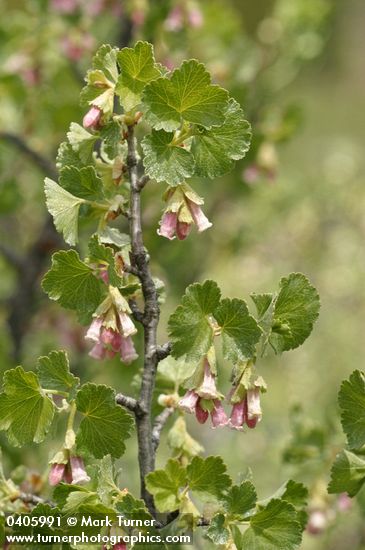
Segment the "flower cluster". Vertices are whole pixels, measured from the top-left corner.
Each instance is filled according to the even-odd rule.
[[[230,392],[228,395],[229,402],[233,405],[230,417],[228,418],[222,406],[222,396],[219,392],[216,385],[216,375],[212,370],[212,364],[207,357],[204,358],[202,379],[193,389],[189,389],[179,402],[179,407],[186,412],[194,414],[199,422],[204,424],[210,413],[213,428],[225,426],[242,431],[245,424],[252,429],[256,427],[257,423],[261,421],[262,415],[260,400],[260,395],[261,391],[265,391],[266,386],[262,378],[257,378],[254,383],[249,383],[240,381]]]
[[[109,286],[109,292],[107,297],[99,306],[94,314],[94,318],[84,338],[92,340],[94,345],[89,355],[96,359],[112,358],[119,352],[122,361],[128,365],[138,357],[131,336],[137,332],[137,330],[130,317],[131,311],[127,302],[116,287]]]
[[[164,199],[167,204],[160,223],[158,234],[172,240],[176,235],[179,240],[184,240],[190,232],[192,225],[195,224],[199,232],[201,232],[211,227],[212,223],[207,218],[201,208],[205,201],[196,194],[188,184],[184,183],[174,187],[169,187],[164,195]]]
[[[223,396],[218,391],[216,385],[216,376],[212,371],[213,361],[209,361],[208,356],[204,359],[200,384],[193,390],[189,390],[179,402],[179,407],[186,412],[194,414],[199,422],[204,424],[207,420],[210,413],[213,428],[224,426],[228,423],[228,419],[221,403]]]

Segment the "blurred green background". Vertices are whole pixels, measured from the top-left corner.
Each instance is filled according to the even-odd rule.
[[[40,279],[49,265],[52,251],[62,246],[46,219],[42,182],[46,170],[52,171],[57,149],[73,119],[79,122],[83,114],[77,103],[83,77],[94,50],[104,41],[121,47],[141,38],[154,42],[158,61],[172,67],[188,56],[206,62],[215,80],[228,89],[241,102],[254,130],[253,146],[246,159],[238,163],[233,173],[214,182],[196,181],[192,185],[206,199],[206,212],[214,224],[211,230],[182,242],[166,242],[155,234],[161,211],[163,186],[151,183],[144,193],[144,225],[154,273],[166,282],[167,300],[162,310],[161,342],[166,341],[165,322],[189,283],[209,277],[216,280],[226,296],[248,298],[250,292],[274,291],[281,276],[297,270],[306,274],[320,291],[322,304],[320,317],[313,334],[303,347],[279,358],[267,357],[257,363],[270,388],[263,398],[264,419],[256,430],[241,435],[227,430],[217,432],[189,421],[190,430],[210,454],[222,453],[234,478],[250,469],[260,497],[266,497],[289,477],[306,482],[311,490],[310,508],[324,510],[327,526],[319,536],[305,534],[302,549],[365,549],[364,495],[346,512],[339,512],[335,497],[328,497],[326,489],[331,461],[344,442],[338,418],[337,395],[340,383],[354,368],[363,368],[365,300],[364,270],[365,204],[363,130],[365,126],[364,91],[365,3],[361,0],[278,0],[132,1],[0,0],[0,97],[0,232],[1,371],[20,363],[33,369],[37,356],[62,347],[69,351],[74,371],[86,380],[109,384],[127,392],[139,366],[123,367],[117,360],[98,364],[87,356],[88,349],[74,316],[49,302],[40,289]],[[54,433],[48,446],[14,450],[1,438],[8,472],[24,461],[31,471],[43,472],[58,435]],[[129,489],[137,489],[134,442],[121,462]],[[162,443],[159,464],[163,466],[170,450]],[[196,541],[196,548],[209,548],[209,543]]]

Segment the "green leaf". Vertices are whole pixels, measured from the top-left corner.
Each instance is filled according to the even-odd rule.
[[[210,76],[203,65],[194,60],[184,61],[180,67],[172,72],[171,78],[163,77],[153,81],[146,87],[143,96],[144,108],[146,112],[146,118],[156,130],[161,129],[172,132],[180,127],[182,120],[200,125],[207,128],[223,124],[228,97],[226,90],[210,83]]]
[[[221,329],[223,344],[223,351],[224,357],[235,362],[254,356],[255,352],[255,347],[259,340],[261,335],[261,330],[254,318],[250,315],[246,304],[243,300],[226,298],[222,300],[219,306],[214,312],[214,316]]]
[[[92,65],[94,69],[103,71],[107,77],[111,81],[115,81],[118,79],[117,56],[117,49],[112,47],[108,44],[103,44],[97,51],[93,58]]]
[[[97,139],[97,135],[91,134],[84,128],[77,123],[71,122],[70,129],[67,135],[68,140],[74,152],[78,153],[78,156],[83,164],[88,164],[92,163],[92,154],[94,149],[94,145]]]
[[[112,244],[120,248],[122,248],[130,245],[130,236],[126,234],[121,233],[118,229],[107,226],[102,232],[98,233],[99,238],[102,243],[107,244]]]
[[[173,452],[175,456],[185,455],[190,458],[199,454],[203,452],[204,448],[200,444],[200,443],[191,437],[187,430],[186,423],[184,416],[180,415],[177,419],[174,424],[171,428],[168,433],[167,440],[168,445]]]
[[[225,526],[225,516],[222,514],[216,514],[212,519],[206,533],[209,539],[216,545],[222,545],[227,543],[230,537],[230,532]]]
[[[177,185],[194,174],[194,159],[189,151],[179,145],[175,145],[173,140],[174,136],[174,132],[166,132],[162,130],[152,130],[152,133],[143,139],[142,144],[144,155],[143,163],[147,174],[152,178],[159,182],[164,181],[171,185]]]
[[[52,351],[46,356],[41,357],[38,359],[37,368],[39,380],[43,388],[65,392],[69,392],[72,396],[80,381],[79,378],[70,373],[68,357],[66,351]]]
[[[86,164],[81,161],[78,153],[73,149],[70,143],[66,142],[62,142],[59,147],[56,162],[56,166],[59,171],[66,166],[76,166],[77,168],[81,168]]]
[[[293,550],[299,547],[302,537],[302,528],[300,524],[297,520],[297,513],[294,507],[290,504],[282,500],[272,499],[264,509],[251,518],[249,527],[244,533],[242,537],[242,548],[261,550]]]
[[[119,491],[115,480],[117,476],[115,473],[114,468],[113,460],[110,455],[106,455],[99,463],[98,468],[98,494],[100,499],[102,503],[107,505],[111,504],[113,496],[115,496]]]
[[[187,468],[187,478],[189,487],[202,501],[211,501],[212,497],[219,498],[223,498],[224,492],[228,490],[232,483],[231,479],[226,472],[226,466],[223,462],[222,458],[218,456],[210,456],[204,459],[198,456],[195,456]]]
[[[117,273],[115,267],[114,250],[110,247],[108,247],[101,243],[100,242],[98,235],[94,234],[89,242],[89,260],[98,264],[102,264],[107,266],[108,271],[108,275],[110,284],[117,287],[121,285],[121,279]]]
[[[141,101],[141,96],[144,89],[147,84],[161,76],[161,72],[155,62],[152,45],[146,42],[138,41],[133,48],[124,48],[118,53],[117,58],[121,70],[116,87],[116,93],[120,96],[122,105],[125,111],[129,111],[136,107]]]
[[[60,174],[59,183],[61,187],[76,197],[90,201],[103,200],[104,197],[102,180],[97,175],[94,167],[90,166],[84,167],[80,169],[74,166],[62,168]]]
[[[224,123],[220,126],[209,129],[201,128],[194,136],[191,149],[196,163],[195,170],[195,175],[202,177],[207,177],[213,179],[223,175],[232,169],[235,161],[244,157],[249,148],[252,136],[250,124],[245,119],[243,111],[235,100],[231,98],[225,110],[225,118]]]
[[[282,278],[280,282],[280,290],[275,303],[273,319],[272,332],[270,338],[270,342],[276,352],[279,353],[295,348],[302,344],[308,337],[312,330],[319,313],[320,303],[319,296],[317,291],[303,274],[299,273],[293,273],[286,277]]]
[[[113,458],[118,458],[125,452],[125,447],[124,440],[129,437],[133,424],[133,419],[124,409],[115,403],[115,392],[110,388],[104,385],[97,385],[89,383],[83,386],[77,393],[76,403],[77,409],[83,416],[79,429],[76,440],[78,448],[87,452],[96,458],[102,458],[109,453]]]
[[[308,495],[308,489],[301,483],[296,482],[290,479],[283,487],[280,497],[284,500],[288,502],[297,508],[305,507],[307,505]]]
[[[338,493],[347,492],[352,497],[357,494],[365,483],[365,457],[356,454],[346,450],[344,450],[336,456],[336,458],[331,470],[331,480],[329,484],[328,491],[330,493]]]
[[[93,313],[101,301],[102,295],[101,290],[102,286],[102,282],[93,275],[92,269],[79,259],[78,253],[73,250],[56,252],[52,257],[52,267],[46,274],[42,282],[42,287],[52,300],[58,301],[64,308],[76,310],[81,315],[85,315]]]
[[[232,486],[223,501],[226,512],[231,519],[244,519],[248,512],[250,512],[256,506],[257,496],[254,485],[249,481],[245,481],[238,485]]]
[[[213,330],[208,318],[218,306],[220,297],[220,291],[216,283],[208,280],[202,284],[196,283],[187,288],[181,303],[170,317],[168,325],[169,331],[173,346],[172,349],[172,354],[176,359],[185,354],[187,355],[187,360],[197,360],[207,353],[213,341]]]
[[[103,141],[103,149],[106,153],[110,159],[114,159],[118,154],[120,149],[121,135],[121,126],[116,120],[112,120],[110,123],[102,127],[100,131],[100,136]]]
[[[344,431],[347,437],[349,446],[353,449],[362,447],[365,443],[365,374],[357,370],[352,373],[348,381],[343,381],[339,394],[339,403],[341,410],[341,420]]]
[[[14,369],[9,370],[5,372],[3,380],[4,392],[0,394],[0,430],[6,430],[10,443],[15,446],[21,446],[32,442],[39,443],[43,441],[50,427],[54,414],[54,405],[52,400],[48,396],[44,394],[38,380],[37,376],[32,372],[25,372],[23,368],[19,366]]]
[[[193,374],[196,368],[196,363],[187,363],[184,357],[180,358],[176,360],[172,356],[168,356],[168,357],[159,362],[158,369],[158,374],[162,377],[168,382],[172,383],[174,386],[178,386]]]
[[[179,489],[186,484],[186,471],[175,459],[169,459],[164,470],[156,470],[146,476],[146,485],[149,492],[154,496],[154,500],[157,508],[160,512],[170,512],[178,509],[180,502]]]
[[[257,311],[258,319],[260,320],[265,317],[273,301],[274,295],[271,293],[266,293],[260,294],[252,293],[250,296],[255,305]]]
[[[61,232],[66,242],[71,245],[75,245],[78,240],[78,218],[80,205],[85,201],[83,199],[75,197],[52,180],[48,178],[45,178],[45,190],[47,209],[53,217],[57,231]]]
[[[103,111],[104,115],[110,116],[112,114],[114,105],[114,94],[115,84],[118,78],[118,71],[116,59],[117,55],[117,50],[109,45],[101,45],[93,59],[93,69],[89,71],[86,76],[87,85],[82,90],[80,96],[80,103],[84,106],[93,105],[97,106]]]

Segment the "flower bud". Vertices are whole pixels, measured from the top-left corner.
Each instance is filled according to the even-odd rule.
[[[83,119],[83,124],[84,128],[89,129],[98,129],[100,124],[100,122],[102,115],[102,111],[99,107],[93,106],[92,106],[88,112],[86,114]]]

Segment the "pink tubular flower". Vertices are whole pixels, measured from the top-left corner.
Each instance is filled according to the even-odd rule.
[[[195,416],[199,423],[204,424],[208,418],[209,414],[209,412],[202,408],[199,403],[200,399],[199,400],[196,405],[195,410]]]
[[[205,359],[204,364],[204,374],[202,384],[197,389],[197,393],[201,398],[208,399],[214,399],[218,397],[218,392],[215,381],[215,376],[212,372],[209,363],[207,359]]]
[[[132,338],[130,336],[126,337],[122,337],[121,342],[120,348],[120,352],[121,358],[124,363],[129,364],[138,358],[138,355],[135,349]]]
[[[181,409],[186,412],[192,414],[195,412],[195,408],[199,399],[199,398],[198,394],[194,391],[192,390],[188,390],[184,396],[181,399],[178,404]]]
[[[102,110],[98,107],[94,106],[93,105],[85,115],[83,119],[83,124],[84,128],[89,129],[98,129],[100,125],[100,121],[102,116]]]
[[[246,398],[247,406],[246,423],[249,428],[255,428],[258,422],[261,422],[262,414],[260,402],[260,388],[255,387],[254,389],[248,389]]]
[[[184,222],[182,222],[178,220],[176,227],[176,235],[179,240],[185,240],[188,235],[189,235],[191,228],[191,224]]]
[[[241,402],[234,404],[232,410],[231,415],[229,421],[229,426],[234,429],[241,430],[243,429],[243,425],[245,422],[245,408],[246,410],[245,404],[246,406],[245,400],[242,400]]]
[[[83,460],[81,457],[70,457],[70,466],[72,477],[72,484],[79,484],[86,483],[90,481],[90,477],[87,475]]]
[[[202,232],[212,226],[212,224],[205,215],[200,206],[192,201],[188,199],[187,200],[188,206],[192,216],[194,220],[195,225],[197,226],[198,232]]]
[[[228,421],[228,420],[227,416],[219,399],[216,399],[212,402],[214,403],[214,407],[211,413],[212,424],[213,428],[222,427],[227,425]]]
[[[66,464],[52,464],[50,470],[48,479],[51,486],[55,486],[59,484],[64,478],[66,466]]]
[[[160,227],[158,230],[158,234],[167,238],[171,240],[175,238],[175,234],[177,223],[177,212],[165,212],[162,218],[160,223]]]

